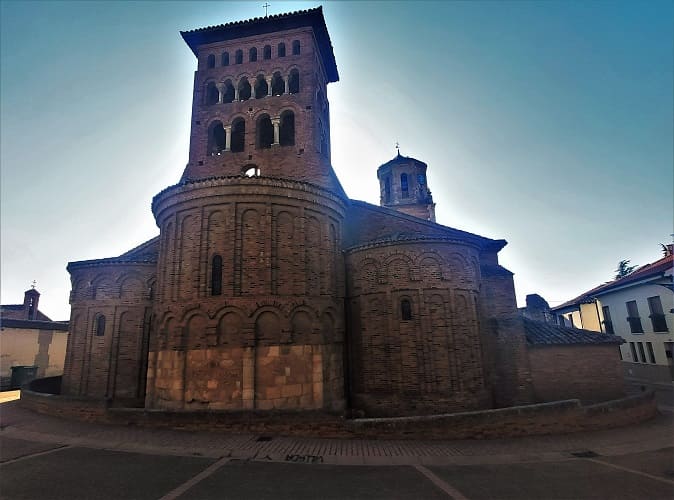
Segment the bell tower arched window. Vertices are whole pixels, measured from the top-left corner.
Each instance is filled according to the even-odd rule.
[[[265,45],[263,49],[263,58],[266,60],[271,59],[271,46],[269,45]]]
[[[227,52],[223,52],[221,56],[221,65],[224,66],[229,66],[229,53]]]
[[[294,94],[299,93],[299,71],[296,69],[291,69],[288,79],[288,90],[290,94]]]
[[[209,128],[208,141],[208,154],[215,155],[220,153],[225,150],[226,144],[226,137],[224,128],[222,122],[216,121],[211,124]]]
[[[408,176],[406,173],[402,173],[400,177],[401,185],[401,190],[402,198],[407,198],[409,197],[409,193]]]
[[[294,113],[288,110],[283,112],[280,117],[279,140],[281,146],[291,146],[295,144],[295,124]]]
[[[219,92],[214,82],[209,82],[206,88],[206,92],[205,101],[207,105],[212,105],[218,103],[219,99]]]
[[[207,68],[214,68],[215,66],[215,55],[211,54],[207,57]]]
[[[231,146],[230,148],[232,152],[244,152],[245,136],[245,122],[243,118],[237,118],[232,122],[231,141]]]
[[[285,91],[285,84],[283,78],[279,72],[274,72],[272,79],[272,95],[278,96],[283,94]]]
[[[225,80],[224,84],[223,103],[230,103],[234,101],[235,95],[235,90],[231,80]]]
[[[252,62],[256,62],[257,60],[257,48],[253,47],[249,50],[249,61]]]
[[[285,43],[282,42],[278,44],[277,51],[278,57],[285,57],[286,55],[286,48]]]
[[[222,257],[219,255],[214,255],[212,259],[211,272],[211,295],[215,296],[222,294]]]
[[[268,94],[268,85],[266,80],[263,75],[259,75],[255,82],[255,95],[256,99],[260,99],[266,97]]]
[[[238,88],[239,100],[244,101],[250,99],[251,95],[251,86],[247,78],[243,78],[239,83]]]
[[[300,41],[298,40],[294,40],[292,43],[292,54],[295,55],[300,55]]]
[[[384,202],[386,203],[390,203],[391,199],[391,180],[390,176],[385,177],[384,196]]]
[[[274,141],[274,131],[270,116],[267,114],[263,114],[258,118],[256,126],[256,145],[258,149],[265,149],[270,148]]]
[[[242,64],[243,62],[243,51],[240,49],[235,52],[235,64]]]

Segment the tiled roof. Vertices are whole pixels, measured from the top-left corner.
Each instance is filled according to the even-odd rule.
[[[656,261],[640,267],[625,277],[608,282],[598,286],[580,295],[551,309],[555,311],[579,304],[594,301],[594,297],[612,290],[612,289],[620,287],[646,279],[658,277],[665,274],[668,270],[671,272],[674,266],[674,255],[667,255]]]
[[[10,318],[15,319],[25,319],[24,306],[23,304],[19,304],[13,305],[0,305],[0,316],[6,319]],[[43,321],[52,321],[49,317],[43,313],[38,309],[36,316],[36,320]]]
[[[419,227],[418,231],[397,232],[354,245],[347,249],[351,250],[366,245],[397,241],[432,240],[441,240],[454,241],[459,240],[472,243],[483,249],[487,249],[499,252],[507,243],[504,239],[496,240],[422,219],[388,207],[384,207],[357,200],[350,200],[351,207],[358,210],[366,210],[383,214],[394,218],[403,219],[413,222]]]
[[[548,323],[533,320],[526,318],[522,318],[524,323],[527,344],[532,346],[553,345],[606,344],[614,344],[618,345],[624,343],[624,339],[616,335],[612,335],[581,329],[558,326]]]
[[[32,329],[47,330],[68,331],[69,325],[69,321],[55,321],[12,319],[0,318],[0,328],[9,328]]]
[[[96,259],[81,261],[69,262],[67,268],[69,271],[75,268],[80,267],[113,264],[121,264],[148,263],[152,264],[157,262],[159,247],[159,235],[116,257]]]
[[[398,152],[397,156],[392,159],[381,165],[378,169],[381,169],[387,166],[396,164],[401,163],[405,163],[412,162],[426,166],[426,163],[411,157],[407,157],[402,155]]]
[[[272,33],[276,31],[294,29],[302,27],[309,27],[313,29],[326,71],[329,82],[337,82],[339,78],[333,49],[322,12],[322,6],[317,8],[255,18],[181,32],[182,37],[196,56],[200,45],[262,34]]]

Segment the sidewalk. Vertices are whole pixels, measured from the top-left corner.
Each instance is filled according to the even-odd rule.
[[[295,438],[246,434],[231,434],[131,427],[78,422],[39,414],[20,408],[16,400],[0,404],[0,437],[24,440],[34,442],[161,455],[196,456],[219,458],[347,465],[458,465],[556,461],[574,458],[573,453],[593,453],[603,456],[615,456],[661,449],[674,445],[672,430],[673,416],[671,412],[664,412],[648,422],[627,427],[600,431],[558,435],[486,440],[426,441],[408,440],[364,440]]]

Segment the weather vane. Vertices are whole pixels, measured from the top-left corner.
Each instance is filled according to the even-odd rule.
[[[396,140],[395,146],[397,150],[398,155],[400,155],[399,146],[398,140],[397,142]]]
[[[31,286],[32,289],[35,289],[36,287],[36,280],[33,280]]]
[[[268,7],[271,5],[266,2],[265,3],[263,6],[265,9],[265,17],[268,17]]]

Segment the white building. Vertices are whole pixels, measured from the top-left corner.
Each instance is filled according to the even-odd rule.
[[[673,276],[674,256],[672,252],[672,245],[668,245],[664,258],[643,266],[627,276],[599,286],[553,309],[559,323],[604,333],[614,333],[627,341],[620,348],[627,378],[652,382],[671,382],[674,378],[673,352],[674,348],[674,305]]]

